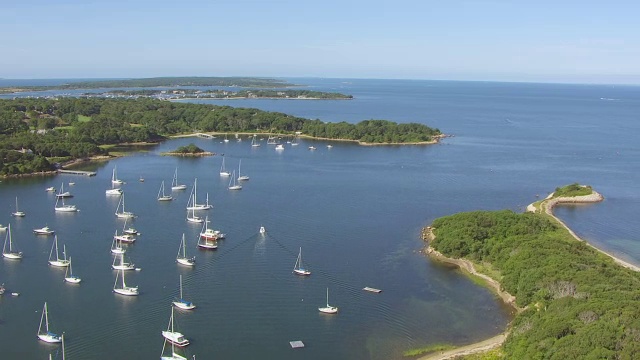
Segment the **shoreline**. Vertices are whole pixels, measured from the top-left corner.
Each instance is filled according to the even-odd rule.
[[[443,139],[449,137],[453,137],[453,135],[448,135],[444,134],[433,136],[433,140],[429,141],[419,142],[393,143],[369,143],[358,140],[346,139],[339,139],[319,137],[315,137],[308,135],[300,134],[299,137],[308,139],[317,140],[339,142],[353,142],[363,146],[391,146],[398,145],[396,146],[413,145],[431,145],[438,144]],[[196,137],[200,134],[214,135],[218,136],[231,134],[246,135],[263,135],[270,136],[274,135],[281,136],[292,136],[289,134],[277,134],[265,132],[203,132],[199,133],[194,133],[174,135],[169,136],[169,138],[177,138]]]
[[[625,261],[593,245],[581,238],[562,221],[553,214],[553,208],[560,204],[589,204],[603,201],[605,197],[593,190],[593,193],[585,196],[552,198],[553,192],[543,200],[535,202],[527,206],[526,212],[538,212],[542,211],[553,219],[569,232],[574,239],[584,243],[596,251],[609,257],[617,264],[633,271],[640,272],[640,267]],[[504,303],[512,307],[518,312],[525,310],[516,305],[514,296],[501,289],[500,282],[483,273],[478,273],[471,261],[464,259],[456,259],[447,257],[431,247],[429,243],[435,238],[430,225],[422,230],[422,238],[427,244],[424,250],[425,254],[434,260],[456,265],[465,273],[482,278],[493,291],[502,299]],[[474,343],[455,348],[450,350],[418,357],[419,360],[445,360],[488,351],[499,347],[505,342],[510,332],[510,323],[504,332],[496,336]]]

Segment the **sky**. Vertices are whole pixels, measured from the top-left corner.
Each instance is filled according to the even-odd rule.
[[[165,76],[242,76],[465,80],[631,84],[640,84],[640,1],[542,0],[534,1],[380,0],[171,0],[109,0],[0,0],[0,78],[19,79],[70,78],[135,78]]]

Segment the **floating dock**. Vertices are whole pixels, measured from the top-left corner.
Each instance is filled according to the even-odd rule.
[[[366,291],[372,292],[375,293],[380,293],[382,290],[370,287],[364,287],[363,290]]]
[[[304,344],[302,341],[290,341],[290,344],[291,348],[304,348],[305,345]]]
[[[68,170],[60,169],[56,171],[61,174],[83,175],[88,176],[96,176],[96,174],[98,173],[89,171],[73,170]]]
[[[212,139],[215,138],[215,137],[209,134],[201,133],[196,133],[196,136],[202,138]]]

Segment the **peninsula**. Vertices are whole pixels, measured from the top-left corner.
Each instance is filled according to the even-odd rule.
[[[640,294],[640,269],[594,248],[579,238],[551,213],[553,206],[565,203],[590,203],[602,201],[603,197],[588,186],[573,184],[558,189],[546,198],[530,205],[527,212],[520,214],[509,211],[479,211],[457,214],[437,219],[422,232],[428,242],[427,253],[435,259],[455,263],[468,272],[483,274],[507,303],[514,305],[518,312],[506,333],[480,343],[427,356],[422,359],[448,359],[493,349],[491,358],[517,359],[526,358],[587,358],[632,359],[640,357],[640,309],[637,305]]]
[[[141,90],[112,90],[100,93],[92,92],[88,92],[81,95],[84,97],[100,97],[123,98],[138,98],[143,97],[164,100],[180,100],[203,99],[233,100],[246,99],[284,99],[307,100],[348,100],[353,99],[353,95],[347,95],[339,93],[325,92],[306,90],[245,90],[235,91],[215,89],[204,90],[196,89],[162,90],[163,89],[145,89]]]
[[[0,100],[0,176],[6,176],[44,172],[53,170],[53,164],[81,158],[109,155],[109,146],[116,144],[157,143],[175,135],[194,133],[194,129],[203,133],[263,133],[294,136],[299,133],[316,138],[352,141],[371,144],[427,144],[437,142],[441,137],[441,131],[418,123],[398,123],[386,120],[365,120],[355,124],[346,122],[334,123],[306,119],[278,112],[268,112],[257,109],[164,101],[146,98],[121,99],[60,97],[53,99],[31,98],[18,98],[10,100]]]

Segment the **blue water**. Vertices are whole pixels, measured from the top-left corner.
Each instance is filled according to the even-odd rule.
[[[183,274],[185,293],[198,307],[192,312],[176,312],[176,322],[192,343],[186,351],[201,358],[368,359],[400,358],[404,349],[442,342],[464,344],[502,332],[510,318],[509,311],[488,290],[478,287],[456,271],[428,260],[420,252],[419,230],[436,218],[461,211],[505,208],[518,211],[562,185],[575,182],[591,184],[607,198],[602,204],[558,208],[557,213],[580,235],[632,262],[640,263],[639,231],[631,225],[640,208],[638,130],[640,87],[341,79],[290,79],[318,90],[338,91],[354,95],[351,101],[253,100],[204,101],[210,103],[279,111],[309,118],[353,122],[369,118],[422,122],[453,136],[434,146],[363,147],[337,141],[330,150],[324,142],[305,141],[280,153],[265,144],[255,150],[248,141],[223,143],[218,139],[177,139],[122,158],[90,167],[99,173],[96,177],[69,176],[4,180],[0,185],[0,203],[5,210],[0,223],[12,223],[14,243],[26,256],[20,263],[0,260],[0,280],[20,297],[0,297],[0,344],[9,358],[44,358],[57,347],[40,343],[35,338],[43,302],[48,301],[53,330],[66,332],[68,359],[147,358],[159,355],[163,345],[160,331],[168,325],[171,299],[178,293],[178,275]],[[115,164],[124,184],[127,209],[139,215],[133,225],[143,233],[127,254],[143,271],[127,273],[127,283],[140,286],[141,296],[129,299],[111,293],[114,279],[109,251],[112,233],[124,224],[113,215],[118,200],[104,196]],[[199,252],[195,246],[199,226],[185,222],[188,192],[178,193],[172,203],[158,203],[155,198],[162,179],[168,184],[177,166],[181,182],[191,185],[197,176],[199,198],[208,192],[215,209],[208,211],[213,227],[228,233],[216,252]],[[36,237],[30,230],[47,224],[55,230],[73,258],[74,270],[84,281],[77,287],[62,282],[64,272],[46,265],[53,238]],[[62,181],[76,196],[68,201],[81,208],[78,214],[54,214],[54,197],[43,190],[49,186],[59,187]],[[227,191],[228,180],[219,178],[222,153],[228,168],[236,169],[241,158],[243,172],[252,177],[238,193]],[[163,152],[192,142],[219,155],[206,158],[188,159],[159,156]],[[187,236],[188,252],[198,258],[194,269],[179,268],[174,261],[182,232]],[[300,246],[312,276],[299,278],[290,273]],[[331,304],[341,308],[337,316],[320,315],[316,308],[324,305],[327,286]],[[11,219],[16,197],[26,218]],[[361,291],[364,285],[384,289],[380,295]],[[305,349],[290,349],[288,341],[303,340]],[[265,238],[257,233],[261,225],[268,229]]]

